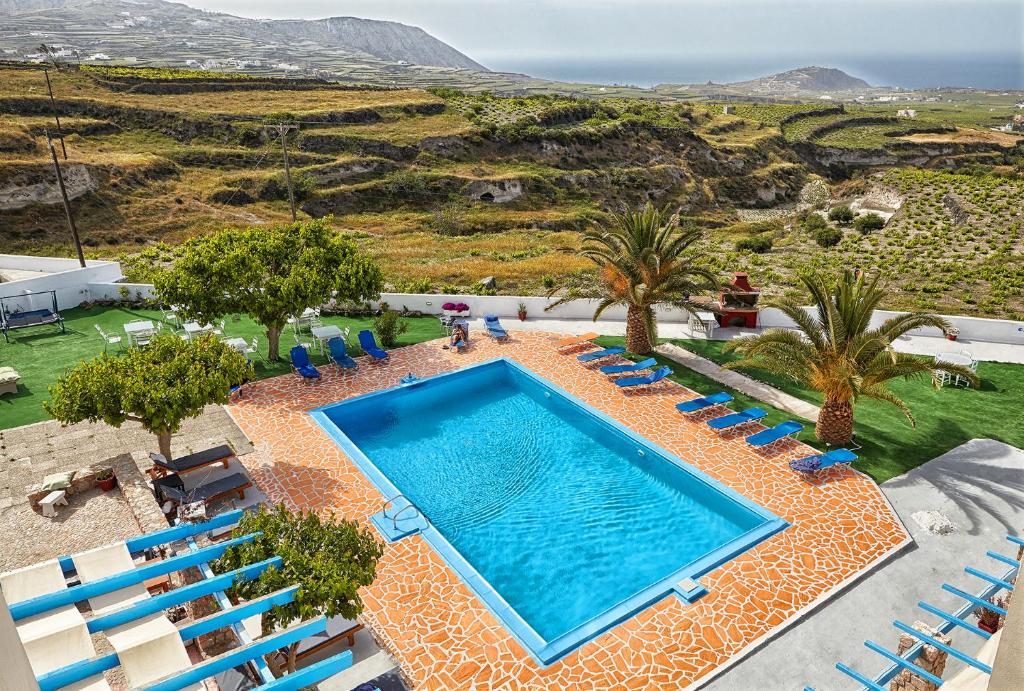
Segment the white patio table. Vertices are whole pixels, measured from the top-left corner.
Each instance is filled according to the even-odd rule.
[[[325,353],[326,344],[331,338],[338,337],[342,337],[342,331],[337,325],[325,325],[323,326],[315,327],[311,329],[311,334],[318,344],[321,354]]]
[[[248,348],[248,343],[245,339],[237,337],[224,339],[224,343],[235,350],[244,355]]]
[[[188,322],[183,325],[183,329],[187,340],[190,340],[194,337],[203,333],[208,333],[214,331],[214,326],[210,324],[201,325],[197,322]]]
[[[947,352],[935,355],[935,363],[945,363],[959,365],[971,369],[975,369],[975,362],[972,356],[962,353],[955,353]],[[940,377],[940,382],[945,383],[947,377],[951,376],[955,378],[953,384],[958,386],[961,382],[961,375],[946,375],[946,377]]]
[[[155,334],[156,328],[151,320],[137,320],[125,324],[124,328],[130,344],[135,345],[141,340],[146,341]]]

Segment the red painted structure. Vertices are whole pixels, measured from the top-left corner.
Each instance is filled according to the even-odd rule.
[[[750,285],[747,272],[735,272],[733,281],[722,289],[718,306],[717,320],[721,327],[733,327],[756,328],[759,309],[757,305],[760,295],[760,290]]]

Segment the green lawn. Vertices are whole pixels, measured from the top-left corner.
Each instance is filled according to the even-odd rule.
[[[160,311],[125,308],[97,308],[87,309],[77,308],[63,311],[67,333],[61,334],[56,327],[39,327],[11,332],[11,341],[8,345],[0,341],[0,366],[13,366],[21,376],[18,394],[0,396],[0,430],[48,419],[41,403],[48,398],[48,388],[63,371],[80,361],[102,354],[104,344],[94,325],[99,325],[104,331],[124,337],[123,324],[136,319],[162,320]],[[226,337],[258,338],[260,355],[253,360],[258,378],[265,378],[290,372],[288,361],[271,363],[266,360],[267,344],[263,329],[246,316],[235,315],[226,319]],[[397,339],[399,347],[444,336],[438,319],[433,317],[403,318],[409,329]],[[371,318],[323,317],[325,323],[351,327],[350,344],[356,343],[356,334],[360,329],[371,328]],[[291,330],[287,328],[281,338],[281,353],[286,359],[288,351],[295,343]],[[326,361],[319,352],[313,351],[310,356],[317,365]],[[111,346],[111,352],[116,352],[116,346]]]
[[[890,405],[868,400],[857,403],[855,429],[857,442],[864,447],[856,452],[861,457],[854,465],[880,483],[920,465],[973,438],[991,438],[1019,447],[1024,447],[1024,427],[1021,423],[1021,412],[1024,408],[1024,366],[998,363],[982,363],[977,370],[983,384],[979,390],[948,386],[936,391],[928,380],[892,382],[891,388],[911,409],[917,420],[917,426],[912,428],[900,411]],[[820,404],[822,396],[787,379],[759,370],[740,370],[801,399]],[[672,340],[672,342],[721,364],[735,358],[734,354],[724,352],[725,342],[697,340]]]

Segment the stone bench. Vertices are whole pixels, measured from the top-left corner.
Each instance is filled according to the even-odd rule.
[[[56,490],[47,494],[44,498],[39,501],[39,505],[43,516],[48,517],[56,517],[56,505],[61,504],[67,506],[68,504],[65,490]]]

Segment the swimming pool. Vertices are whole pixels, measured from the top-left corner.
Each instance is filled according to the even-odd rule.
[[[540,663],[550,663],[670,593],[679,580],[698,577],[783,528],[785,522],[509,359],[500,359],[400,387],[366,395],[314,410],[312,415],[387,498],[403,493],[429,520],[423,536]]]

